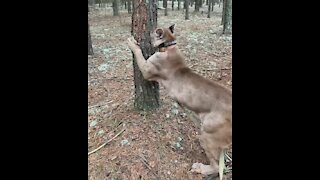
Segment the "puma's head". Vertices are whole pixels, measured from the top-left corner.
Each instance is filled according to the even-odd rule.
[[[174,31],[175,23],[168,28],[158,28],[151,33],[151,40],[154,47],[160,47],[158,46],[164,43],[174,41],[176,39],[173,33],[174,33]]]

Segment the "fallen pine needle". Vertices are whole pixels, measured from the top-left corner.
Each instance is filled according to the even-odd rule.
[[[141,155],[138,156],[140,157],[142,162],[146,165],[146,166],[150,171],[152,169],[148,164],[146,159]]]
[[[117,134],[106,142],[97,148],[92,151],[88,153],[88,156],[93,153],[94,153],[103,147],[114,139],[118,136],[123,132],[125,131],[125,128],[123,129]]]
[[[147,161],[143,156],[144,155],[140,155],[138,156],[142,159],[140,159],[143,163],[152,173],[157,179],[159,179],[158,175],[155,173],[149,165]]]
[[[225,156],[232,162],[232,158],[226,153],[225,152]]]
[[[112,100],[104,104],[100,104],[89,106],[88,109],[89,109],[100,106],[105,106],[110,103],[113,102]]]

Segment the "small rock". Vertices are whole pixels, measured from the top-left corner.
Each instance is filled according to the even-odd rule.
[[[104,130],[99,130],[98,134],[101,135],[104,133]]]
[[[94,127],[97,123],[97,121],[95,120],[91,122],[89,126],[92,127]]]
[[[106,71],[108,68],[109,67],[108,64],[101,64],[98,68],[99,71]]]
[[[174,109],[176,108],[172,109],[171,111],[174,115],[178,115],[179,113],[178,109]]]
[[[121,143],[122,147],[124,145],[128,145],[129,143],[130,142],[126,139],[124,140],[122,140]]]
[[[180,142],[183,140],[181,139],[183,138],[179,137],[176,139]]]
[[[170,114],[166,114],[166,117],[167,119],[170,118]]]
[[[178,142],[177,141],[176,146],[177,148],[181,148],[181,144]]]
[[[170,175],[171,173],[172,172],[168,171],[167,174]]]

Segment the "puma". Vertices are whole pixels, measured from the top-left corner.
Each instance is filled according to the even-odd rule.
[[[195,163],[192,165],[191,172],[200,173],[204,175],[209,175],[213,174],[218,175],[219,167],[219,155],[232,144],[232,91],[214,81],[209,80],[195,73],[186,65],[184,56],[181,53],[176,43],[176,39],[174,35],[174,24],[168,28],[157,28],[151,35],[152,43],[154,47],[159,48],[159,52],[155,53],[145,61],[145,59],[138,44],[133,37],[128,38],[128,45],[135,57],[139,68],[143,76],[146,80],[159,82],[167,91],[169,96],[176,101],[183,107],[185,107],[196,113],[201,121],[201,133],[198,138],[201,145],[205,151],[206,155],[210,162],[209,166],[201,163]]]

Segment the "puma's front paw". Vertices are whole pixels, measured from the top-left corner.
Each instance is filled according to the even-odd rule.
[[[140,48],[136,40],[132,37],[130,37],[130,39],[129,37],[127,41],[129,48],[133,51],[134,51],[138,49],[140,49]]]
[[[212,175],[212,174],[217,175],[218,173],[218,171],[211,166],[209,165],[205,165],[201,163],[194,163],[192,166],[191,172],[196,173],[197,173],[201,174],[205,176]]]

